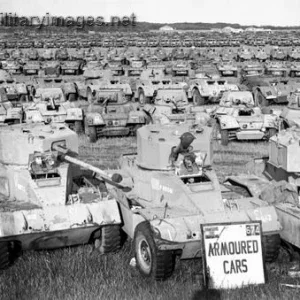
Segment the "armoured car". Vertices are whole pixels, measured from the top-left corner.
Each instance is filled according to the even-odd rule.
[[[280,240],[278,234],[281,228],[274,208],[258,198],[250,198],[236,199],[228,193],[222,197],[221,187],[214,171],[211,166],[212,160],[211,134],[213,129],[207,127],[195,126],[188,124],[172,124],[166,125],[157,124],[141,127],[137,133],[137,154],[124,154],[120,160],[120,168],[118,172],[122,179],[121,184],[128,186],[128,191],[112,188],[111,191],[118,201],[124,223],[123,229],[132,240],[138,270],[143,276],[163,280],[171,276],[174,270],[176,256],[182,259],[191,259],[202,257],[203,253],[201,238],[200,224],[230,222],[257,220],[262,220],[265,258],[269,261],[274,260],[278,254]]]
[[[255,105],[252,93],[248,91],[231,91],[223,94],[218,107],[213,113],[213,115],[216,119],[221,135],[221,141],[223,145],[228,145],[230,140],[259,140],[268,139],[274,135],[275,135],[279,128],[280,124],[278,114],[274,114],[271,110],[263,110]]]
[[[13,257],[20,254],[21,250],[29,250],[52,249],[93,242],[95,246],[101,253],[114,252],[120,248],[120,230],[121,218],[117,203],[108,193],[103,175],[100,180],[97,176],[101,173],[99,169],[75,158],[78,151],[78,136],[62,124],[51,125],[37,124],[23,124],[2,128],[0,132],[1,151],[0,156],[0,249],[1,256],[0,268],[6,268],[11,262]]]
[[[87,90],[87,98],[90,105],[89,105],[85,114],[85,131],[91,143],[94,142],[100,137],[107,136],[123,136],[134,135],[137,129],[146,123],[147,121],[144,111],[140,110],[138,104],[127,101],[125,93],[121,88],[113,87],[96,86],[90,85]]]

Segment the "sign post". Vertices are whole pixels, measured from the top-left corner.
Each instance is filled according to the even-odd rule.
[[[213,224],[209,224],[201,225],[202,238],[204,253],[204,272],[205,284],[207,288],[220,289],[225,289],[236,288],[254,284],[265,284],[265,273],[261,238],[262,238],[261,220],[252,222],[225,223]]]

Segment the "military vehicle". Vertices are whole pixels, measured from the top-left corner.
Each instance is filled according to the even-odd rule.
[[[26,75],[38,75],[41,68],[41,63],[38,61],[32,60],[34,61],[31,60],[27,61],[23,67],[23,74]]]
[[[286,59],[287,58],[287,54],[285,50],[282,48],[276,47],[272,49],[271,48],[270,55],[270,60],[280,60],[282,61]]]
[[[300,62],[295,62],[291,63],[289,70],[289,76],[293,78],[296,77],[300,77]]]
[[[231,61],[236,60],[237,56],[235,52],[236,51],[234,51],[230,48],[225,48],[221,53],[220,55],[222,59],[222,61]]]
[[[121,88],[113,87],[107,87],[90,85],[87,90],[87,99],[90,105],[88,107],[85,114],[85,130],[90,142],[96,142],[99,137],[108,136],[122,136],[135,135],[137,129],[147,123],[147,118],[144,112],[140,110],[138,104],[127,101],[125,93]]]
[[[83,62],[77,61],[79,60],[75,60],[73,61],[63,61],[60,66],[61,68],[61,75],[78,75],[82,74],[82,72]]]
[[[159,69],[153,70],[148,69],[141,74],[141,80],[137,83],[136,90],[134,97],[141,105],[153,103],[154,98],[158,97],[165,101],[173,103],[172,105],[180,105],[186,101],[186,89],[187,85],[183,82],[175,83],[169,78],[164,77],[164,71]]]
[[[142,72],[143,72],[145,65],[145,60],[142,60],[134,57],[129,59],[129,65],[126,69],[126,76],[131,77],[140,77]]]
[[[12,100],[8,99],[7,91],[4,87],[0,87],[0,124],[5,124],[9,125],[14,124],[21,123],[23,119],[23,113],[22,102],[18,101],[18,99],[14,101],[15,100]]]
[[[268,58],[269,60],[269,56],[268,54],[264,48],[259,48],[254,51],[254,59],[259,61],[261,62],[265,62]]]
[[[298,88],[300,88],[300,83],[291,80],[279,78],[270,78],[259,77],[248,80],[248,84],[252,89],[254,96],[256,104],[260,106],[267,106],[273,103],[280,104],[284,104],[288,103],[288,98],[291,92],[295,91]]]
[[[253,59],[254,55],[252,50],[248,48],[240,48],[237,53],[237,61],[240,62],[248,61],[252,59]]]
[[[11,76],[8,72],[4,70],[0,70],[0,87],[4,88],[5,92],[7,96],[8,100],[24,102],[29,100],[29,86],[27,83],[17,82],[16,79]]]
[[[33,48],[30,48],[26,53],[25,55],[27,59],[32,61],[33,59],[34,61],[39,59],[39,54],[37,50]]]
[[[300,48],[296,47],[298,48],[293,48],[289,51],[287,55],[287,59],[291,61],[300,61]]]
[[[265,74],[269,76],[276,77],[285,77],[288,75],[288,71],[287,67],[283,63],[277,62],[270,62],[265,65]]]
[[[58,123],[65,123],[72,129],[73,129],[78,133],[82,132],[84,128],[84,118],[83,111],[77,102],[77,95],[76,86],[72,83],[61,83],[52,85],[48,83],[48,85],[33,87],[32,88],[33,103],[25,108],[25,122],[29,123],[33,122]]]
[[[78,151],[78,136],[62,124],[49,125],[39,124],[22,124],[2,128],[0,132],[0,141],[1,145],[0,162],[0,249],[1,256],[0,268],[6,267],[10,262],[16,250],[30,250],[51,249],[86,243],[93,241],[101,253],[116,251],[120,246],[120,228],[121,220],[117,202],[109,195],[103,178],[113,181],[109,178],[104,176],[100,181],[97,176],[101,174],[101,170],[95,167],[78,160],[75,156]]]
[[[220,185],[215,172],[211,166],[212,160],[211,127],[194,126],[189,124],[171,124],[163,126],[160,123],[141,127],[137,132],[137,154],[126,154],[122,156],[118,172],[122,177],[121,184],[130,187],[129,191],[112,188],[111,192],[119,203],[122,217],[124,224],[123,229],[132,240],[138,270],[143,276],[163,280],[171,276],[174,270],[176,255],[183,259],[192,259],[201,257],[203,253],[201,238],[200,224],[228,222],[258,220],[262,220],[265,258],[268,262],[274,260],[278,254],[280,240],[279,236],[280,226],[274,207],[269,206],[264,202],[256,198],[233,199],[228,193],[222,196]]]
[[[40,75],[41,77],[46,75],[59,76],[61,73],[61,65],[59,61],[55,61],[51,60],[53,61],[45,61],[41,64],[41,68],[42,74]]]
[[[257,63],[248,63],[242,67],[241,71],[241,75],[243,79],[245,79],[249,77],[254,77],[260,76],[264,74],[264,67],[261,65]]]
[[[204,105],[210,103],[218,103],[222,95],[225,91],[229,91],[240,90],[236,84],[232,84],[228,83],[225,79],[201,78],[203,79],[193,79],[189,81],[188,97],[192,101],[194,105]]]
[[[40,60],[44,61],[45,60],[53,60],[54,58],[54,54],[52,49],[42,49],[44,50],[40,52]]]
[[[297,90],[291,92],[291,94],[287,97],[288,103],[287,107],[284,107],[280,116],[282,120],[282,125],[281,127],[285,129],[295,126],[299,126],[300,128],[300,86],[299,89],[295,89]]]
[[[8,58],[9,60],[10,55],[8,51],[5,49],[0,49],[0,66],[1,68],[2,62],[5,62]]]
[[[238,67],[233,61],[223,60],[222,58],[222,60],[217,66],[219,72],[221,77],[233,77],[237,78],[238,76]]]
[[[67,50],[68,49],[66,49],[62,47],[60,48],[55,51],[54,58],[56,60],[62,61],[70,59],[69,58],[69,54]]]
[[[230,140],[259,140],[268,139],[277,133],[280,125],[278,114],[275,114],[270,110],[265,111],[255,105],[252,93],[248,91],[232,91],[230,92],[224,92],[220,101],[219,105],[213,113],[214,118],[216,118],[221,135],[221,141],[223,145],[228,145]]]
[[[10,58],[13,60],[22,60],[24,58],[24,54],[21,49],[17,48],[13,49],[10,53]]]
[[[244,190],[245,195],[258,197],[265,200],[275,207],[281,224],[283,229],[280,233],[281,238],[287,243],[300,248],[299,221],[300,211],[299,200],[300,182],[299,178],[300,166],[299,156],[300,134],[299,127],[295,127],[280,131],[277,135],[271,138],[269,144],[269,156],[256,160],[256,162],[249,164],[248,169],[252,174],[234,176],[230,176],[227,181],[234,186],[238,186]],[[287,247],[292,255],[294,251],[292,247]]]
[[[189,62],[183,61],[176,61],[172,64],[171,69],[171,73],[172,77],[189,77],[191,72],[191,69],[188,63]]]
[[[23,65],[19,61],[11,59],[7,59],[7,60],[2,62],[2,69],[12,74],[21,74],[23,69]]]

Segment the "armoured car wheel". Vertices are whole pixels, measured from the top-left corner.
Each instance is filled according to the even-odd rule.
[[[222,145],[227,146],[229,142],[229,135],[228,130],[224,129],[221,129],[221,143]]]
[[[254,94],[255,98],[256,104],[261,107],[264,107],[269,105],[269,102],[263,94],[258,90],[256,90]]]
[[[118,251],[120,249],[121,245],[121,237],[120,226],[118,225],[110,225],[106,226],[103,226],[97,233],[98,236],[95,239],[95,240],[94,244],[96,249],[102,254],[104,254]]]
[[[67,100],[71,102],[72,102],[76,101],[76,97],[77,98],[75,93],[69,93],[67,97]]]
[[[264,235],[262,240],[262,244],[264,253],[264,258],[266,262],[271,262],[275,261],[278,256],[281,242],[280,235],[278,234],[274,234],[272,235]]]
[[[201,96],[199,91],[198,89],[194,89],[193,92],[192,97],[194,105],[196,105],[201,106],[205,104],[205,99]]]
[[[95,126],[89,126],[88,129],[88,134],[89,140],[91,143],[95,143],[97,140],[97,130]]]
[[[147,103],[147,97],[146,97],[144,92],[142,89],[139,93],[138,97],[139,101],[140,104],[143,105]]]
[[[81,121],[76,121],[74,122],[75,132],[78,133],[82,133],[84,130],[83,122]]]
[[[137,130],[143,126],[142,124],[137,124],[133,126],[130,131],[130,135],[135,136],[136,136]]]
[[[4,269],[8,267],[10,264],[10,258],[9,247],[9,243],[7,242],[0,242],[0,269]]]
[[[137,266],[141,274],[146,277],[151,277],[157,280],[164,280],[171,276],[173,272],[175,265],[175,254],[171,251],[164,251],[157,249],[156,245],[153,238],[152,233],[150,226],[148,222],[141,222],[137,227],[135,232],[134,241],[135,259],[136,257]]]
[[[269,128],[268,131],[268,139],[272,137],[277,134],[277,130],[274,128]]]
[[[18,241],[10,241],[8,242],[0,242],[0,269],[4,269],[6,268],[15,261],[15,259],[21,255],[22,250],[21,243]]]

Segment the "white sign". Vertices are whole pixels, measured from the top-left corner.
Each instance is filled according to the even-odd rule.
[[[201,225],[203,244],[205,251],[204,268],[206,283],[206,287],[216,289],[236,288],[252,284],[261,284],[265,283],[265,277],[261,237],[261,221],[256,222],[242,223],[210,224],[208,225]]]

